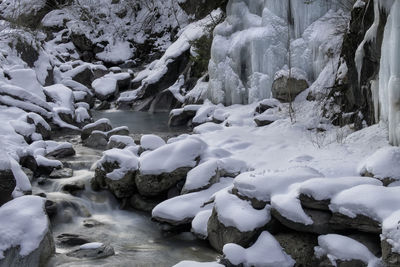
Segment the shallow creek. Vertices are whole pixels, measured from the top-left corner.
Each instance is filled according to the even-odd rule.
[[[44,192],[49,199],[58,203],[58,214],[53,221],[53,233],[56,244],[56,254],[51,260],[48,266],[171,266],[182,260],[189,260],[210,261],[215,260],[217,253],[210,248],[207,243],[195,239],[190,232],[176,235],[163,235],[156,223],[152,222],[149,214],[132,211],[123,211],[119,209],[119,205],[113,196],[107,192],[95,192],[91,190],[90,181],[94,174],[90,167],[101,157],[101,151],[84,147],[80,144],[80,136],[64,136],[57,141],[71,141],[77,153],[74,157],[61,160],[66,166],[75,170],[72,178],[46,180],[40,185],[36,182],[34,186],[34,193]],[[142,113],[126,112],[119,112],[96,113],[95,119],[103,117],[110,118],[114,127],[125,125],[129,126],[132,134],[147,133],[154,133],[166,136],[172,136],[178,134],[166,127],[165,120],[167,115],[163,114],[150,115]],[[64,247],[57,242],[57,236],[64,233],[76,234],[85,236],[92,242],[100,242],[111,245],[115,251],[115,255],[104,259],[92,260],[78,259],[66,256],[65,253],[80,247]],[[61,191],[65,184],[84,183],[86,189],[74,196]],[[90,227],[85,226],[91,223]]]

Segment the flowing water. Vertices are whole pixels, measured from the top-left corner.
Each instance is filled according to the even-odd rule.
[[[152,222],[149,215],[141,212],[127,211],[120,210],[116,199],[108,192],[95,192],[91,190],[90,181],[94,174],[90,167],[101,155],[101,151],[84,147],[80,143],[80,136],[64,136],[61,141],[68,141],[74,144],[77,155],[62,161],[74,170],[73,178],[57,179],[48,179],[43,185],[34,184],[34,194],[43,192],[47,195],[48,199],[58,203],[58,215],[52,220],[54,238],[63,233],[78,234],[89,238],[90,242],[100,242],[111,245],[115,251],[115,255],[104,259],[92,260],[78,259],[66,256],[65,253],[79,247],[64,247],[56,242],[56,254],[51,260],[48,266],[171,266],[182,260],[189,259],[203,261],[214,261],[218,253],[209,248],[207,243],[195,239],[191,233],[183,233],[176,235],[163,235],[156,223]],[[169,135],[173,134],[172,129],[166,128],[165,119],[165,114],[148,115],[140,113],[136,114],[131,112],[109,112],[107,116],[115,126],[126,125],[133,127],[134,131],[147,133],[154,132]],[[85,183],[85,190],[75,196],[62,192],[62,187],[67,184]],[[93,227],[85,227],[84,225],[88,219],[99,223]],[[154,123],[153,118],[157,118]]]

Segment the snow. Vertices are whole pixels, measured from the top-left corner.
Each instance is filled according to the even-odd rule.
[[[378,267],[383,266],[382,262],[369,251],[367,247],[357,241],[345,236],[334,234],[330,234],[324,235],[318,237],[318,246],[314,248],[316,257],[319,258],[326,256],[330,261],[332,265],[337,266],[337,260],[346,261],[355,260],[359,260],[363,262],[369,266],[367,267]]]
[[[116,92],[117,88],[117,80],[113,78],[106,78],[102,77],[102,78],[97,79],[92,82],[92,86],[95,92],[100,95],[103,96],[107,96]]]
[[[44,88],[44,89],[46,93],[52,100],[56,105],[56,107],[60,107],[65,108],[69,110],[74,110],[74,102],[75,100],[71,89],[61,84],[53,84],[55,85],[48,86]]]
[[[20,196],[20,194],[24,194],[23,193],[32,191],[32,187],[29,179],[26,174],[22,171],[21,167],[17,161],[11,157],[10,156],[11,169],[13,173],[14,177],[16,181],[16,188],[15,188],[13,193],[13,197]]]
[[[141,147],[145,150],[154,150],[166,144],[166,142],[160,137],[156,135],[152,134],[142,135],[140,142]]]
[[[99,53],[96,54],[96,58],[106,62],[110,62],[115,63],[124,62],[133,57],[134,49],[130,46],[132,46],[129,42],[125,41],[118,40],[112,44],[108,44],[105,48],[103,52]]]
[[[394,252],[398,254],[400,253],[400,223],[400,211],[396,211],[390,216],[385,219],[382,224],[382,232],[381,239],[384,240],[391,245],[392,252]]]
[[[88,109],[87,109],[83,107],[77,107],[75,111],[75,118],[76,122],[81,123],[86,121],[90,119],[91,119],[91,117],[88,112]]]
[[[205,210],[198,212],[192,221],[192,225],[191,232],[195,234],[195,235],[205,239],[208,235],[208,221],[212,214],[212,210],[210,208],[209,210]]]
[[[240,160],[236,160],[231,158],[225,158],[221,159],[212,159],[205,162],[199,165],[190,171],[188,173],[186,181],[182,191],[192,191],[196,190],[201,189],[209,185],[214,177],[218,179],[220,175],[221,176],[227,175],[231,176],[235,176],[244,171],[247,170],[246,163]]]
[[[9,157],[7,153],[3,151],[0,151],[0,170],[2,171],[6,171],[11,169],[11,163]]]
[[[363,215],[373,219],[378,222],[382,222],[394,212],[400,209],[400,187],[388,187],[373,185],[359,185],[341,192],[331,199],[330,209],[334,212],[338,212],[355,219],[356,215]]]
[[[48,159],[41,155],[36,155],[35,157],[36,163],[37,161],[38,166],[46,166],[57,168],[62,168],[62,166],[63,166],[61,162],[57,160],[52,160]]]
[[[227,227],[231,226],[237,229],[242,232],[248,232],[264,226],[269,222],[271,218],[270,211],[270,206],[268,205],[264,208],[260,210],[257,210],[252,207],[250,202],[240,199],[236,196],[228,192],[228,190],[220,190],[215,196],[215,205],[214,207],[218,215],[218,219],[221,223]]]
[[[6,72],[11,78],[10,83],[13,85],[20,87],[43,100],[46,100],[45,96],[43,92],[43,88],[38,81],[37,78],[35,71],[34,71],[30,69],[18,69],[14,70],[10,70]]]
[[[112,180],[119,180],[123,178],[129,172],[135,171],[139,169],[139,159],[130,150],[124,149],[119,149],[115,148],[110,150],[104,151],[101,159],[97,163],[97,167],[101,167],[105,162],[112,163],[117,162],[120,168],[114,169],[111,173],[107,173],[106,177]]]
[[[174,267],[223,267],[224,265],[216,263],[217,262],[203,262],[187,261],[183,261],[173,266]]]
[[[49,231],[49,225],[47,216],[44,210],[44,205],[45,199],[35,196],[22,196],[7,203],[0,207],[0,259],[4,258],[4,253],[8,248],[20,246],[19,254],[22,256],[26,256],[37,248],[47,232]]]
[[[192,220],[198,213],[204,210],[209,210],[213,208],[208,205],[204,206],[204,202],[205,203],[210,200],[211,196],[217,192],[232,185],[232,178],[222,178],[220,182],[215,184],[206,190],[201,191],[178,196],[167,200],[156,206],[152,211],[152,217],[159,220],[163,220],[173,222],[183,222],[188,220]]]
[[[100,119],[92,123],[85,125],[82,129],[83,131],[89,129],[93,128],[101,124],[106,124],[111,125],[111,123],[109,119],[103,118],[101,119]]]
[[[127,146],[131,146],[136,147],[135,141],[129,136],[114,135],[110,137],[109,142],[116,142],[125,144]]]
[[[147,153],[140,158],[140,172],[145,175],[158,175],[164,173],[169,173],[179,168],[184,167],[194,167],[197,163],[196,161],[206,147],[205,143],[199,139],[195,138],[187,138],[189,139],[168,144],[148,153]]]
[[[241,265],[241,264],[245,267],[255,266],[274,267],[291,267],[295,265],[295,261],[287,254],[283,250],[277,240],[268,232],[264,230],[260,235],[255,243],[250,247],[246,249],[238,245],[231,243],[224,245],[223,251],[225,258],[229,260],[233,265]]]
[[[389,178],[395,180],[400,180],[400,147],[385,147],[376,151],[374,154],[367,158],[360,164],[359,169],[359,173],[364,176],[367,172],[371,174],[376,178],[382,179]]]
[[[80,246],[79,249],[84,250],[94,250],[99,248],[103,246],[103,243],[95,242],[91,242],[93,243],[87,243]]]

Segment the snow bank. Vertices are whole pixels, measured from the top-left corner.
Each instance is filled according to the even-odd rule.
[[[49,229],[49,225],[47,216],[44,210],[44,205],[45,199],[35,196],[22,196],[7,203],[0,207],[0,259],[4,258],[4,252],[11,247],[20,247],[20,256],[26,256],[37,248]]]
[[[56,84],[54,85],[45,87],[44,89],[46,93],[56,105],[58,107],[66,108],[66,109],[70,110],[74,110],[74,102],[75,100],[71,89],[61,84]]]
[[[140,170],[142,174],[147,175],[158,175],[164,173],[169,173],[179,168],[184,167],[193,167],[197,164],[197,160],[202,153],[206,147],[204,142],[197,138],[187,138],[187,139],[166,145],[159,148],[144,155],[140,158]]]
[[[372,177],[378,178],[382,180],[388,178],[394,180],[400,180],[400,148],[396,147],[385,147],[375,152],[373,155],[372,155],[364,160],[359,167],[359,173],[362,175],[367,175],[369,174],[374,176]]]
[[[376,257],[369,251],[367,247],[357,241],[345,236],[334,234],[318,236],[318,246],[314,248],[316,257],[319,258],[326,256],[335,267],[337,265],[336,261],[339,260],[343,261],[358,260],[362,261],[370,267],[376,267],[383,266],[380,260]]]
[[[295,265],[295,261],[287,254],[283,250],[277,240],[268,232],[264,231],[260,235],[255,243],[250,247],[246,249],[238,245],[232,243],[226,244],[223,248],[223,252],[225,257],[228,261],[234,265],[242,265],[246,267],[254,266],[277,267],[291,267]]]

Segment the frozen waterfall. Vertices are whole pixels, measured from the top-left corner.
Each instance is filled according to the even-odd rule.
[[[224,23],[217,26],[214,32],[214,38],[209,66],[210,79],[208,96],[214,103],[235,104],[245,104],[270,97],[271,89],[276,73],[283,69],[288,68],[288,50],[290,46],[291,64],[295,74],[299,74],[310,83],[319,80],[318,86],[322,88],[332,86],[335,79],[318,78],[321,73],[328,74],[327,68],[336,69],[343,35],[341,29],[345,29],[348,22],[347,12],[342,11],[347,8],[346,1],[316,0],[312,1],[294,0],[230,0],[227,7],[227,17]],[[290,45],[288,41],[290,35]],[[291,7],[288,13],[290,3]]]

